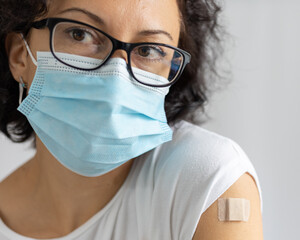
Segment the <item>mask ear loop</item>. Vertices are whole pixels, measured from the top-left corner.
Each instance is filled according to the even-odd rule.
[[[32,62],[35,63],[33,64],[37,66],[37,62],[34,57],[26,40],[25,39],[23,34],[21,32],[21,36],[25,44],[27,50],[32,60]]]
[[[19,80],[20,80],[19,87],[19,106],[22,103],[24,91],[24,88],[27,88],[26,84],[23,81],[22,77],[20,77]],[[37,62],[34,57],[26,40],[25,39],[23,34],[21,32],[20,34],[25,44],[27,50],[30,56],[33,63],[33,64],[37,66]]]
[[[19,90],[19,106],[22,102],[23,98],[24,88],[27,88],[26,84],[24,83],[22,77],[20,77]]]

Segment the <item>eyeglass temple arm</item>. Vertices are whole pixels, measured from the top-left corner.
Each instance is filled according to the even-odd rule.
[[[49,19],[43,19],[43,20],[35,22],[32,23],[32,27],[36,28],[37,29],[41,29],[45,27],[46,27],[48,20]]]

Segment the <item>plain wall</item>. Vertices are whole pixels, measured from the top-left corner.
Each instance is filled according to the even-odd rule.
[[[299,187],[300,179],[299,171],[300,167],[300,126],[300,39],[300,0],[230,0],[225,3],[225,19],[229,31],[235,39],[235,48],[228,48],[228,55],[232,66],[233,80],[229,87],[225,90],[216,94],[209,111],[213,119],[205,127],[229,137],[238,142],[247,154],[255,167],[262,187],[263,207],[263,216],[264,238],[270,240],[293,240],[300,239],[298,229],[300,209],[299,205],[300,195]]]
[[[221,92],[217,92],[208,108],[213,120],[203,126],[206,128],[233,139],[243,148],[252,162],[258,174],[262,190],[264,205],[263,219],[264,229],[264,239],[277,240],[287,239],[292,240],[299,239],[298,235],[299,193],[298,183],[300,182],[299,170],[300,152],[299,154],[300,116],[299,104],[300,100],[300,75],[299,71],[300,41],[300,0],[227,0],[225,4],[224,21],[235,42],[235,46],[228,46],[227,54],[232,66],[232,83]],[[12,144],[0,134],[0,179],[32,156],[35,152],[29,148],[29,144]]]

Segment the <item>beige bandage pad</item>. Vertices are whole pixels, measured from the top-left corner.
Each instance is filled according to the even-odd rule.
[[[250,213],[250,201],[246,199],[240,198],[229,198],[223,199],[225,198],[219,198],[218,201],[218,217],[219,221],[248,221]]]

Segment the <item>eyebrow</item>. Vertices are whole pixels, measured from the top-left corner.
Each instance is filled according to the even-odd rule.
[[[84,9],[80,8],[71,8],[64,10],[58,13],[61,14],[73,11],[75,11],[83,13],[90,17],[90,18],[96,22],[101,25],[106,25],[104,20],[98,16]],[[138,35],[148,36],[153,35],[157,35],[162,34],[166,36],[172,41],[174,41],[172,35],[169,33],[163,30],[143,30],[139,32]]]
[[[139,31],[139,35],[149,36],[150,35],[156,35],[161,34],[166,35],[172,42],[173,40],[173,38],[170,33],[167,32],[163,30],[144,30],[140,32]]]
[[[105,25],[105,23],[103,19],[102,19],[98,16],[84,9],[78,8],[71,8],[64,10],[58,13],[61,14],[73,11],[79,12],[83,13],[87,15],[93,20],[102,25]]]

